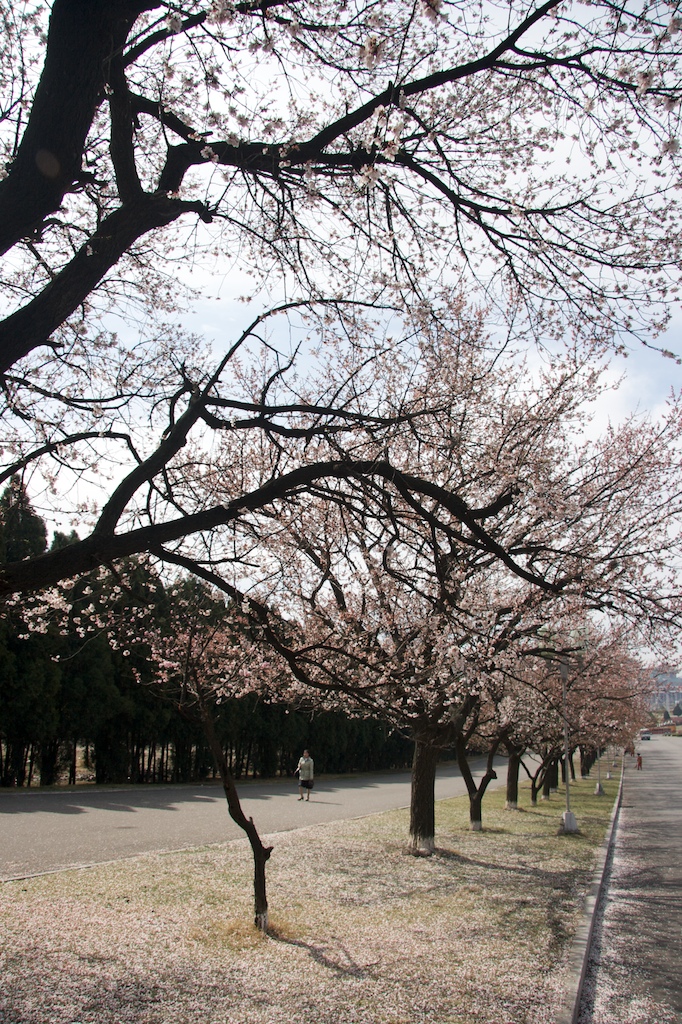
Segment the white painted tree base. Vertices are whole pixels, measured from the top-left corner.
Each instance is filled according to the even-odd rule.
[[[574,833],[578,831],[578,826],[575,814],[571,811],[564,811],[562,815],[563,831],[565,833]]]
[[[410,842],[408,848],[408,852],[415,856],[428,856],[432,855],[435,849],[435,842],[434,838],[424,838],[410,837]]]

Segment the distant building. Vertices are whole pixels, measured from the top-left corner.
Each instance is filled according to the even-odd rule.
[[[654,685],[651,700],[651,706],[653,710],[666,710],[670,713],[676,705],[682,704],[682,678],[673,672],[658,671],[653,673]]]

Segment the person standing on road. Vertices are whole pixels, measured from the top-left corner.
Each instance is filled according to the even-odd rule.
[[[637,755],[637,759],[636,766],[637,770],[642,770],[642,756],[643,755],[639,754]]]
[[[305,795],[305,799],[309,801],[311,791],[314,784],[314,763],[307,748],[299,760],[296,772],[299,778],[299,800],[303,800]]]

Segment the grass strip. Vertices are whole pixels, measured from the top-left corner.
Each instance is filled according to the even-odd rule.
[[[267,873],[273,932],[264,938],[252,928],[251,865],[246,840],[166,854],[151,854],[115,863],[7,883],[0,888],[3,928],[0,950],[0,1023],[7,1024],[191,1024],[444,1024],[551,1024],[559,1010],[570,946],[620,781],[617,776],[604,782],[605,796],[595,797],[591,778],[572,784],[571,797],[580,832],[559,835],[564,790],[531,808],[528,789],[522,789],[520,811],[505,811],[503,791],[489,792],[483,806],[483,832],[468,829],[468,801],[462,797],[437,803],[436,855],[419,859],[405,853],[408,815],[402,810],[269,836],[275,848]]]

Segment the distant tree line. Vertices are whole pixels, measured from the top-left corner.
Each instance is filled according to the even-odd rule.
[[[77,611],[72,614],[68,629],[58,625],[43,627],[43,631],[27,633],[22,614],[8,606],[0,619],[0,784],[5,787],[54,784],[62,780],[74,785],[82,770],[98,783],[160,783],[197,781],[214,775],[213,759],[199,723],[183,716],[172,699],[162,699],[154,684],[151,667],[140,653],[125,656],[105,632],[84,632]],[[304,746],[312,749],[318,773],[337,773],[410,767],[413,743],[376,718],[358,719],[339,711],[319,711],[297,708],[251,695],[224,701],[216,710],[216,727],[230,768],[235,778],[291,776]],[[21,480],[13,479],[0,498],[0,563],[42,554],[48,549],[46,524],[31,506]],[[106,583],[85,577],[79,585],[84,595],[103,586],[115,587],[114,576]],[[72,537],[56,532],[50,550],[72,543]]]

